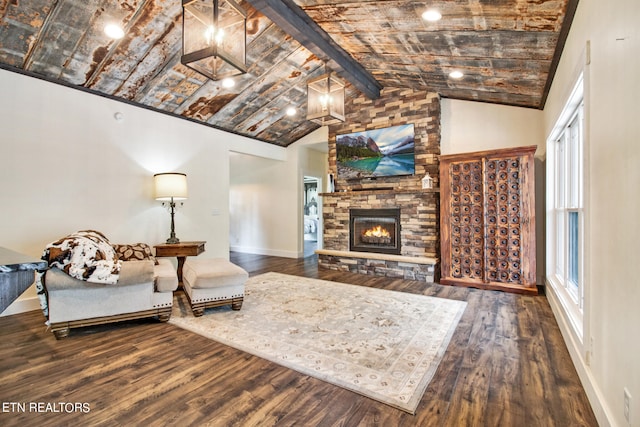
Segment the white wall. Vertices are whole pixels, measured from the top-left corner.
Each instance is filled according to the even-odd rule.
[[[326,176],[327,164],[327,154],[317,150],[317,145],[327,141],[326,128],[321,128],[286,148],[286,158],[282,160],[275,160],[252,155],[232,153],[231,157],[230,178],[230,212],[231,216],[230,235],[231,250],[244,252],[298,258],[303,256],[304,251],[302,239],[302,200],[304,175],[321,177]]]
[[[540,156],[544,153],[545,141],[543,129],[543,114],[540,110],[499,105],[469,101],[454,100],[444,98],[441,102],[441,154],[453,154],[485,150],[535,145],[539,147],[535,155]]]
[[[297,251],[295,227],[297,222],[295,185],[296,171],[289,167],[289,161],[280,161],[249,155],[235,153],[231,155],[230,204],[231,225],[230,232],[231,249],[236,251],[296,258],[298,255]]]
[[[640,427],[640,289],[637,270],[640,229],[638,225],[640,206],[640,124],[639,116],[640,74],[640,2],[636,0],[581,0],[562,57],[545,109],[545,136],[549,134],[559,115],[580,70],[585,70],[585,94],[587,153],[587,191],[586,195],[587,261],[586,265],[589,291],[585,297],[585,324],[584,337],[576,337],[568,326],[567,318],[552,293],[550,299],[577,368],[601,425],[627,426],[623,411],[623,388],[627,388],[632,396],[630,425]],[[586,42],[590,42],[590,65],[586,65]],[[591,358],[585,357],[591,348]]]
[[[228,257],[229,243],[229,170],[228,157],[229,147],[276,158],[285,158],[285,150],[281,148],[126,104],[0,69],[0,126],[2,133],[0,144],[0,197],[3,201],[0,225],[0,245],[39,258],[46,244],[67,234],[82,229],[100,229],[113,243],[146,242],[152,245],[164,242],[169,235],[170,219],[169,212],[153,199],[152,175],[159,172],[176,171],[187,173],[189,198],[176,214],[176,234],[182,241],[207,240],[206,251],[200,257]],[[115,112],[122,112],[123,120],[117,121],[114,117]]]

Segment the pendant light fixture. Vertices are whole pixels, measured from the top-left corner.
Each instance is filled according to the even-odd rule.
[[[246,60],[246,13],[234,0],[183,0],[183,48],[181,63],[212,80],[218,80],[247,73]]]
[[[327,70],[325,64],[325,74],[307,81],[307,91],[308,95],[307,106],[307,119],[324,126],[345,121],[345,109],[344,105],[345,99],[345,85],[337,76],[334,72]]]

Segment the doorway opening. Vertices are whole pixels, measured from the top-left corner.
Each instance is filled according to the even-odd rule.
[[[304,258],[312,256],[318,248],[318,241],[321,233],[320,228],[320,208],[318,195],[319,183],[319,179],[314,177],[304,176],[303,194],[303,232]]]

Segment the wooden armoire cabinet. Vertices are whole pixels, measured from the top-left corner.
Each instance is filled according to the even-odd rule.
[[[537,146],[532,146],[440,156],[441,221],[441,283],[533,294],[537,293],[536,279],[534,154]]]

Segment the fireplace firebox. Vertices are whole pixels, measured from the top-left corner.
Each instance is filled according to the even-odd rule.
[[[350,209],[350,251],[369,252],[391,254],[401,254],[400,229],[400,208],[391,208],[387,209]]]

